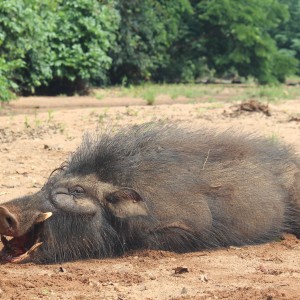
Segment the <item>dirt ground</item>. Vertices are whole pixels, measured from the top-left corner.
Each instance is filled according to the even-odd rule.
[[[19,265],[5,264],[0,265],[0,297],[6,299],[170,299],[300,299],[300,241],[291,235],[286,235],[282,240],[262,245],[223,249],[185,254],[177,254],[159,251],[144,251],[132,253],[120,258],[71,262],[60,265],[36,265],[29,263]],[[300,98],[269,106],[271,116],[258,112],[245,112],[235,113],[231,103],[224,101],[210,103],[198,101],[191,103],[182,99],[175,101],[165,98],[159,99],[154,106],[147,106],[143,99],[119,98],[107,98],[100,100],[90,97],[78,97],[36,98],[30,97],[11,102],[9,106],[0,110],[0,202],[37,191],[47,179],[51,171],[62,163],[80,143],[84,131],[116,130],[123,126],[151,121],[161,121],[180,122],[191,128],[201,128],[205,126],[212,126],[222,129],[230,127],[247,132],[256,132],[271,139],[285,142],[293,147],[295,152],[300,152]]]

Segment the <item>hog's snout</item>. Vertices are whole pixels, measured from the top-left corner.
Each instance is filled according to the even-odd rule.
[[[11,236],[15,234],[17,230],[18,226],[18,222],[16,216],[12,213],[5,207],[4,206],[0,206],[0,234],[5,235]]]

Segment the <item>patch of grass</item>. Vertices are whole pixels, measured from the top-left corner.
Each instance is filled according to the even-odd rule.
[[[219,100],[216,98],[210,98],[206,101],[209,103],[214,103],[215,102]]]
[[[121,87],[119,94],[120,97],[127,96],[138,98],[142,98],[146,100],[149,105],[153,105],[156,99],[160,95],[166,95],[175,100],[179,97],[184,97],[192,100],[195,99],[201,99],[205,96],[213,96],[219,93],[225,87],[218,85],[213,85],[209,87],[207,85],[195,84],[145,84],[143,85],[137,86]]]
[[[207,111],[207,109],[203,107],[199,107],[197,108],[196,109],[196,116],[197,118],[201,118],[203,114]]]
[[[31,127],[29,123],[28,116],[25,116],[24,124],[25,128],[30,128]]]
[[[53,117],[54,111],[50,109],[49,111],[48,109],[48,116],[47,123],[49,123],[53,121],[54,115]]]
[[[67,126],[66,125],[65,123],[58,123],[57,125],[58,129],[61,134],[64,134]]]
[[[166,92],[170,95],[171,99],[175,100],[179,97],[183,97],[194,100],[194,99],[198,98],[203,91],[201,92],[197,89],[191,87],[191,85],[184,87],[183,85],[177,86],[174,85],[172,89],[168,88]]]
[[[34,120],[35,128],[38,128],[42,126],[42,120],[39,119],[38,116],[36,109],[34,115]]]
[[[65,132],[66,128],[66,124],[58,122],[55,122],[53,118],[53,111],[49,109],[47,117],[40,119],[38,114],[36,110],[33,117],[30,117],[26,115],[25,116],[24,123],[25,131],[31,135],[37,135],[42,134],[51,130],[51,131],[56,133],[57,131],[61,133],[62,134]]]
[[[102,100],[105,96],[105,95],[106,94],[102,93],[99,92],[95,94],[96,99],[98,100]]]
[[[207,101],[212,104],[209,104],[211,105],[206,106],[206,109],[210,110],[213,109],[221,108],[225,105],[222,104],[224,103],[218,102]],[[214,101],[216,101],[215,99]]]
[[[95,91],[95,97],[99,100],[109,95],[113,95],[117,97],[131,97],[144,99],[148,105],[153,105],[159,96],[166,96],[176,101],[180,96],[189,100],[187,102],[192,104],[202,102],[209,102],[213,103],[217,101],[228,101],[226,102],[254,100],[277,103],[282,100],[295,99],[300,98],[300,88],[297,86],[278,85],[270,86],[260,86],[253,84],[238,85],[204,84],[156,84],[149,83],[135,86],[133,85],[108,88]]]
[[[285,97],[289,94],[285,91],[283,91],[281,87],[270,87],[268,86],[264,87],[264,86],[256,89],[252,89],[247,93],[246,91],[246,97],[248,98],[261,99],[273,102],[276,102],[280,100],[280,99],[287,98]]]
[[[151,90],[147,90],[142,96],[143,99],[146,100],[147,104],[149,105],[153,105],[155,101],[156,97],[156,95],[155,91]]]
[[[104,114],[99,114],[98,118],[98,122],[101,124],[103,123],[105,118],[107,117],[106,113],[102,113]]]
[[[102,113],[98,114],[98,123],[103,124],[105,119],[109,116],[108,115],[107,112],[109,111],[109,107],[105,107]]]
[[[138,116],[139,111],[137,110],[131,109],[133,108],[128,107],[126,110],[126,115],[131,116]]]
[[[288,81],[296,81],[300,82],[300,76],[298,75],[292,75],[288,77],[287,80]]]
[[[282,100],[296,99],[300,97],[300,91],[299,87],[288,86],[284,85],[278,85],[274,86],[250,86],[246,88],[242,94],[236,96],[234,100],[240,100],[244,101],[250,99],[261,101],[264,101],[277,103]]]
[[[123,115],[118,112],[117,113],[115,117],[115,120],[118,121],[123,119]]]
[[[276,144],[277,142],[278,144],[280,139],[277,133],[273,132],[272,133],[269,137],[269,139],[270,139],[272,143]]]
[[[35,111],[34,115],[33,126],[30,124],[33,122],[30,122],[29,118],[26,114],[25,116],[24,123],[25,128],[27,129],[31,128],[36,129],[42,126],[43,121],[38,118],[38,115],[36,111]]]

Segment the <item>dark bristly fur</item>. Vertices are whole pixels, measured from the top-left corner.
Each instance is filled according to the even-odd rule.
[[[206,248],[261,243],[279,237],[285,231],[300,235],[300,162],[286,146],[251,135],[240,135],[231,130],[222,132],[205,129],[193,131],[171,125],[161,125],[145,124],[124,129],[115,134],[103,134],[97,137],[86,135],[82,144],[65,165],[54,173],[41,191],[34,195],[14,200],[3,205],[13,214],[18,221],[19,227],[15,229],[17,235],[22,235],[31,227],[34,217],[40,212],[53,211],[53,216],[44,223],[40,239],[45,243],[32,255],[32,260],[38,262],[55,262],[94,257],[104,257],[118,255],[129,249],[159,249],[180,252],[195,251]],[[0,234],[4,234],[4,229],[0,227]]]

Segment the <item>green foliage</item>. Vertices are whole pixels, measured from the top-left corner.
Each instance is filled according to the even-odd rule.
[[[200,32],[205,51],[204,56],[206,57],[209,68],[215,69],[218,75],[222,75],[232,68],[236,70],[240,76],[246,77],[250,75],[254,76],[260,83],[268,83],[277,81],[276,72],[274,72],[274,57],[279,55],[274,41],[268,31],[277,27],[280,23],[288,18],[288,13],[286,7],[273,0],[267,0],[263,1],[257,0],[242,1],[226,0],[212,0],[210,1],[199,1],[195,8],[195,13],[198,15]],[[281,65],[286,56],[281,55]]]
[[[293,55],[291,55],[290,51],[286,51],[285,49],[280,49],[273,57],[273,65],[272,70],[275,77],[282,83],[285,81],[286,77],[287,77],[296,73],[297,73],[299,62]]]
[[[297,0],[280,0],[281,3],[285,5],[288,9],[290,16],[289,21],[282,23],[279,27],[272,31],[272,35],[273,35],[276,41],[278,46],[285,55],[289,57],[295,57],[300,62],[300,33],[299,29],[300,23],[300,2]],[[297,72],[298,76],[300,74],[300,70],[298,67]]]
[[[50,40],[50,47],[52,55],[51,65],[53,73],[53,85],[58,87],[69,86],[72,93],[81,85],[79,91],[84,89],[91,81],[106,82],[106,74],[111,65],[111,59],[108,54],[109,50],[115,45],[115,32],[118,27],[119,21],[118,14],[114,7],[114,1],[80,0],[70,1],[57,0],[57,5],[55,9],[56,20],[55,21],[55,28]]]
[[[261,83],[271,83],[284,80],[285,76],[295,71],[297,63],[290,55],[278,51],[275,41],[270,34],[270,30],[275,28],[281,23],[288,19],[288,12],[286,6],[281,4],[276,0],[268,0],[264,1],[256,0],[241,1],[229,0],[200,0],[190,1],[192,9],[183,12],[179,21],[179,32],[178,37],[168,50],[170,57],[169,63],[158,70],[158,77],[161,81],[190,82],[199,77],[227,76],[227,75],[244,77],[253,76]]]
[[[270,102],[277,103],[282,100],[297,99],[300,97],[300,90],[298,86],[290,86],[281,84],[271,85],[259,85],[251,84],[238,88],[234,85],[210,84],[163,84],[145,83],[147,84],[132,85],[125,87],[109,87],[99,90],[101,97],[108,99],[112,94],[116,97],[131,97],[143,99],[150,102],[155,101],[152,104],[159,98],[171,100],[179,97],[183,100],[185,97],[187,103],[210,103],[205,106],[206,109],[213,109],[222,107],[222,103],[218,101],[225,102],[246,101],[250,99],[263,102]],[[99,93],[96,90],[96,95]]]
[[[91,82],[105,82],[106,74],[111,64],[111,59],[108,54],[109,50],[114,46],[115,37],[114,33],[117,29],[119,20],[118,13],[114,7],[114,1],[81,0],[71,1],[57,0],[53,1],[49,0],[42,1],[36,0],[2,0],[0,4],[0,42],[1,74],[2,90],[12,89],[19,93],[28,94],[37,92],[52,93],[59,93],[63,92],[72,93],[78,90],[85,90],[87,85]],[[11,96],[2,92],[0,97],[7,99]]]
[[[51,71],[49,67],[50,51],[47,45],[48,36],[51,29],[51,22],[49,22],[48,13],[51,2],[43,1],[42,5],[38,0],[4,0],[0,2],[0,56],[3,62],[7,64],[6,71],[6,77],[9,82],[14,82],[9,84],[17,92],[34,92],[34,88],[47,81],[51,76]]]
[[[7,102],[12,99],[14,98],[14,94],[10,91],[14,88],[13,87],[8,79],[9,75],[9,71],[12,69],[11,65],[5,62],[3,58],[0,57],[0,102]]]
[[[246,1],[226,0],[45,0],[1,0],[0,5],[0,101],[8,101],[15,94],[64,94],[85,93],[90,85],[98,86],[113,83],[120,83],[125,86],[135,82],[178,82],[191,83],[203,76],[207,78],[229,76],[252,77],[261,83],[283,82],[287,76],[299,72],[300,46],[299,22],[300,18],[300,2],[296,0],[250,0]],[[145,96],[148,103],[155,102],[156,91]]]
[[[111,72],[111,79],[113,83],[123,83],[127,84],[131,82],[146,81],[152,79],[154,72],[169,61],[169,56],[167,52],[173,41],[178,35],[178,25],[182,12],[191,8],[188,0],[162,0],[158,1],[154,0],[132,0],[124,1],[120,0],[117,5],[121,18],[118,34],[118,41],[117,46],[112,53],[113,61]]]
[[[131,85],[128,87],[122,87],[120,91],[114,89],[113,93],[119,96],[127,96],[141,98],[147,101],[149,105],[153,104],[158,96],[163,95],[168,96],[172,99],[175,99],[179,97],[184,97],[193,100],[199,100],[210,97],[211,98],[221,93],[224,87],[220,85],[210,85],[188,84],[152,84],[146,83],[148,84],[136,85],[138,86]]]
[[[149,105],[153,105],[155,101],[156,97],[156,93],[154,91],[148,90],[149,91],[145,91],[145,92],[142,96],[145,101],[146,99],[147,104]]]

